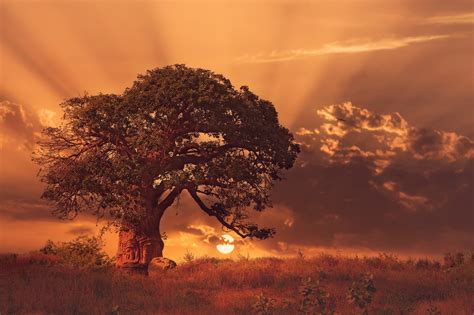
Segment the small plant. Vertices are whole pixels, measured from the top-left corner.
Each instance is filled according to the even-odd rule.
[[[188,250],[187,250],[183,257],[183,258],[187,263],[191,262],[195,259],[195,255],[191,252]]]
[[[372,301],[373,296],[376,291],[373,281],[373,275],[368,273],[362,275],[361,278],[354,282],[350,285],[348,290],[347,299],[349,303],[354,304],[358,307],[363,310],[363,314],[368,314],[368,307]]]
[[[248,252],[247,253],[246,255],[242,254],[239,250],[236,254],[237,258],[237,260],[241,262],[244,261],[248,261],[250,260],[250,256]]]
[[[256,296],[256,301],[253,305],[253,309],[255,313],[255,314],[264,315],[269,315],[273,314],[275,300],[271,298],[267,297],[262,293]]]
[[[331,304],[329,300],[329,295],[319,281],[313,282],[311,278],[306,278],[308,279],[304,280],[300,288],[300,292],[301,300],[299,311],[300,314],[321,314],[319,315],[333,314],[334,310],[332,309]]]

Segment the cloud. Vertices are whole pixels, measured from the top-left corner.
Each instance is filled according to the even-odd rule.
[[[451,15],[435,16],[427,18],[423,21],[423,23],[428,24],[474,24],[474,12],[469,12],[471,13],[465,13],[461,14]]]
[[[89,226],[77,226],[70,228],[68,231],[68,233],[75,235],[92,234],[95,232],[95,229]]]
[[[386,38],[378,40],[363,40],[359,39],[340,42],[334,42],[323,45],[321,48],[313,49],[298,49],[278,51],[273,51],[270,53],[262,53],[254,55],[245,55],[240,57],[235,61],[242,63],[258,63],[281,62],[301,59],[311,57],[338,54],[350,54],[368,52],[387,50],[391,50],[405,47],[413,44],[437,40],[446,39],[454,36],[452,35],[428,35],[426,36],[416,36],[397,38]]]
[[[399,113],[380,115],[349,103],[327,106],[317,111],[317,115],[327,121],[312,133],[305,136],[321,134],[318,140],[322,143],[321,150],[332,157],[336,157],[347,160],[357,156],[370,157],[387,167],[380,160],[388,162],[403,154],[410,154],[414,160],[435,160],[442,163],[465,161],[474,157],[474,142],[467,137],[455,133],[429,129],[412,127]]]
[[[28,200],[12,199],[9,200],[3,196],[2,200],[0,203],[0,219],[6,219],[12,221],[59,221],[51,213],[51,208],[46,203],[41,201],[37,199]]]
[[[39,167],[31,161],[31,155],[34,147],[41,136],[41,132],[44,127],[55,121],[55,113],[45,109],[33,110],[32,108],[8,101],[0,101],[0,154],[1,158],[0,165],[0,224],[7,222],[31,221],[54,222],[59,221],[51,214],[52,206],[40,200],[42,186],[36,176]]]
[[[356,248],[377,251],[383,250],[420,253],[439,253],[447,250],[471,248],[474,244],[472,228],[473,212],[474,142],[469,138],[455,133],[412,126],[399,113],[381,114],[347,103],[322,107],[316,111],[315,122],[319,119],[321,123],[301,127],[297,140],[302,144],[302,152],[298,160],[298,165],[289,172],[286,180],[277,185],[273,194],[275,202],[292,209],[294,223],[291,230],[277,230],[276,239],[263,245],[277,252],[282,252],[277,242],[284,242],[288,248],[306,247],[345,248]],[[456,237],[449,233],[457,230]]]
[[[28,107],[8,101],[0,101],[0,143],[2,149],[7,144],[13,144],[17,148],[22,147],[31,150],[41,135],[41,131],[47,126],[51,126],[56,124],[56,113],[52,111],[42,108],[37,111],[35,111]]]

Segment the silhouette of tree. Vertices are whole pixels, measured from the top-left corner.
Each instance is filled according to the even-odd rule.
[[[61,104],[64,111],[64,121],[59,127],[44,129],[44,138],[33,159],[42,166],[39,175],[46,186],[42,197],[55,203],[54,213],[62,218],[74,218],[79,212],[90,211],[100,217],[105,216],[120,229],[117,266],[145,268],[153,257],[162,257],[163,244],[159,226],[165,210],[171,206],[185,190],[203,211],[218,220],[225,228],[233,231],[242,237],[265,239],[275,234],[273,229],[260,227],[248,221],[249,209],[261,211],[270,205],[269,194],[274,181],[281,179],[281,171],[292,167],[299,151],[291,133],[279,124],[277,113],[271,102],[261,99],[244,86],[237,91],[225,77],[207,70],[188,68],[182,64],[149,70],[145,75],[139,75],[136,81],[120,95],[108,94],[88,95],[69,99]]]

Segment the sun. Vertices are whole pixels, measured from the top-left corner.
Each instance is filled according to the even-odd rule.
[[[234,238],[231,236],[227,234],[225,234],[220,237],[221,241],[221,243],[216,246],[217,250],[221,253],[225,254],[229,254],[234,250],[235,246],[233,243],[234,242]]]

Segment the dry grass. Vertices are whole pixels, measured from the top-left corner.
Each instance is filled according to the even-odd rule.
[[[0,314],[7,314],[252,314],[257,295],[263,294],[274,301],[269,313],[280,314],[297,314],[301,301],[299,289],[303,280],[309,277],[319,281],[330,296],[329,300],[335,307],[336,314],[359,314],[363,312],[347,302],[346,297],[349,285],[363,273],[372,273],[377,291],[368,309],[369,314],[430,314],[426,309],[435,307],[443,314],[474,314],[474,264],[469,261],[457,267],[446,268],[433,261],[401,261],[395,257],[384,255],[373,258],[347,258],[324,255],[309,259],[285,259],[265,258],[235,261],[204,258],[185,263],[157,278],[128,275],[112,270],[104,271],[75,270],[59,265],[54,256],[31,254],[23,256],[1,256],[0,261]]]

